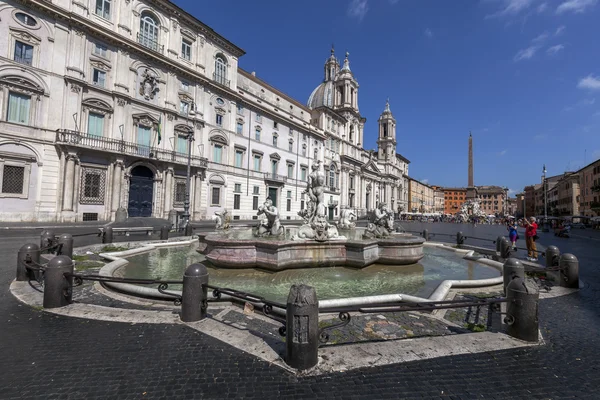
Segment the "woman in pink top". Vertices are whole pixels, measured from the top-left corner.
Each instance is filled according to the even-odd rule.
[[[527,261],[537,261],[537,250],[535,241],[537,237],[537,230],[538,226],[534,217],[530,217],[529,220],[525,219],[524,223],[526,230],[525,235],[526,243],[528,254]]]

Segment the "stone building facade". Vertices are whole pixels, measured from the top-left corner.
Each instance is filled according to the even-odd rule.
[[[600,216],[600,160],[597,160],[578,170],[580,189],[579,210],[581,215],[592,217]]]
[[[502,187],[489,185],[491,186],[477,186],[477,193],[480,203],[481,210],[488,215],[505,215],[507,212],[508,189]]]
[[[467,188],[443,188],[444,194],[444,213],[447,214],[454,215],[459,212],[462,206],[466,200]]]
[[[379,120],[378,150],[370,153],[362,148],[365,118],[358,112],[358,84],[350,69],[347,55],[342,68],[333,53],[326,63],[321,101],[313,92],[308,107],[237,66],[244,51],[171,2],[155,0],[93,0],[83,2],[26,0],[2,2],[0,11],[0,77],[0,221],[56,221],[113,220],[117,209],[125,208],[130,216],[167,217],[172,210],[182,213],[188,192],[192,220],[208,218],[216,211],[226,207],[235,219],[255,218],[258,206],[269,195],[280,210],[282,219],[294,219],[306,201],[303,194],[306,178],[315,162],[325,167],[331,218],[346,206],[364,214],[382,200],[397,208],[408,206],[408,160],[396,152],[396,122],[387,105]]]
[[[418,213],[435,213],[435,197],[434,195],[435,191],[433,187],[427,184],[412,178],[409,178],[409,212]]]

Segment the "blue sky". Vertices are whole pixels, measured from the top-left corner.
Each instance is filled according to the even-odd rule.
[[[397,122],[398,151],[412,161],[409,170],[411,177],[445,186],[465,186],[467,182],[467,150],[469,130],[474,134],[475,185],[496,184],[518,191],[528,184],[539,182],[544,162],[550,176],[578,168],[600,157],[600,5],[598,0],[307,0],[300,2],[273,0],[234,0],[223,2],[175,0],[178,5],[248,52],[240,60],[240,66],[303,103],[323,78],[323,66],[333,42],[340,61],[346,49],[350,54],[350,65],[359,83],[359,108],[367,120],[365,131],[365,148],[375,148],[377,121],[388,97]]]

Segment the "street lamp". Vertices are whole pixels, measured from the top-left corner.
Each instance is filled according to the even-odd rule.
[[[544,200],[544,224],[543,231],[548,233],[549,229],[548,225],[547,206],[547,185],[546,174],[547,172],[545,164],[543,166],[543,180]]]
[[[194,127],[192,122],[192,127],[188,132],[186,138],[188,142],[187,172],[186,177],[185,195],[184,204],[183,223],[182,228],[187,234],[189,229],[188,226],[190,222],[190,195],[191,173],[191,155],[192,143],[194,140]],[[189,108],[187,123],[189,127],[189,120],[195,117],[195,105],[196,104],[192,103]]]

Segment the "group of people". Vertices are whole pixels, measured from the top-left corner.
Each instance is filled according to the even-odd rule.
[[[525,229],[525,238],[527,250],[527,261],[537,261],[537,252],[536,241],[538,237],[537,232],[538,227],[535,217],[531,217],[522,220],[522,225]],[[509,239],[511,242],[514,250],[516,250],[517,246],[516,244],[519,237],[517,229],[518,223],[512,220],[507,223],[507,229],[509,232]]]

